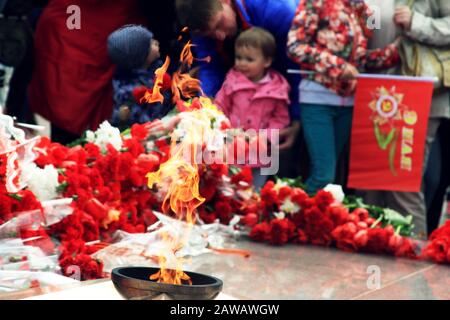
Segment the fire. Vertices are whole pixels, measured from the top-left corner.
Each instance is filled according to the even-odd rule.
[[[184,47],[180,55],[181,66],[179,70],[174,73],[173,78],[172,86],[173,98],[173,103],[175,104],[183,97],[188,99],[193,98],[199,94],[197,93],[202,93],[200,81],[194,78],[188,73],[183,73],[184,69],[190,69],[193,63],[194,59],[191,49],[192,45],[189,41]]]
[[[208,116],[199,110],[191,110],[180,122],[184,121],[183,127],[185,131],[182,141],[178,141],[174,131],[171,138],[170,158],[160,166],[159,171],[147,173],[148,185],[151,189],[155,184],[165,186],[167,190],[163,202],[162,209],[164,213],[174,212],[178,220],[186,221],[190,228],[195,224],[196,210],[205,200],[199,192],[200,177],[195,155],[200,147],[199,143],[211,128]],[[159,258],[160,271],[150,276],[150,280],[172,284],[191,284],[189,276],[182,269],[182,260],[175,257],[176,252],[183,247],[189,237],[184,234],[183,239],[172,239],[166,234],[163,239],[168,246]],[[191,50],[192,45],[189,41],[181,52],[181,67],[172,77],[173,102],[177,103],[182,98],[192,98],[201,93],[200,81],[191,77],[188,73],[183,73],[190,68],[194,60]],[[162,83],[163,76],[167,69],[169,61],[167,58],[164,66],[157,70],[155,86],[147,101],[158,101],[162,96],[159,91],[158,83]],[[173,264],[177,265],[175,270]],[[204,103],[205,98],[201,98]],[[173,265],[168,266],[169,262]]]
[[[183,151],[189,148],[195,155],[197,146],[195,142],[198,137],[196,130],[196,126],[191,126],[192,129],[187,132],[186,138],[177,146],[176,140],[172,138],[171,152],[171,156],[166,162],[162,164],[157,172],[152,172],[147,174],[148,184],[150,188],[155,184],[163,184],[168,188],[163,202],[162,209],[165,214],[171,211],[176,214],[177,219],[184,220],[192,227],[195,222],[195,209],[202,204],[205,200],[200,194],[199,189],[199,179],[198,167],[195,162],[185,158]],[[182,270],[182,266],[180,260],[176,259],[176,270],[166,268],[167,259],[166,255],[170,255],[171,259],[175,257],[175,252],[181,248],[188,239],[188,235],[183,239],[165,239],[169,244],[169,252],[164,252],[159,258],[161,268],[159,272],[151,276],[150,279],[172,284],[182,284],[190,279]]]
[[[164,75],[167,71],[168,68],[170,64],[170,58],[166,56],[166,59],[163,65],[155,71],[155,77],[154,86],[152,90],[147,90],[144,95],[142,99],[144,101],[150,103],[158,102],[162,103],[164,101],[164,97],[161,93],[160,91],[163,84]]]
[[[183,259],[175,259],[176,268],[174,269],[167,267],[168,258],[164,256],[159,256],[158,261],[160,266],[160,270],[156,273],[150,276],[150,280],[153,280],[158,282],[179,285],[191,285],[192,283],[191,279],[187,274],[183,272],[182,267]],[[175,243],[173,238],[172,240],[168,234],[162,234],[163,238],[170,245],[174,247]],[[175,253],[178,248],[174,248],[174,249],[170,251],[169,259],[175,258]]]

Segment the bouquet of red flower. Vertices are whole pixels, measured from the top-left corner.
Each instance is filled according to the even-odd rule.
[[[250,233],[250,238],[259,241],[268,242],[272,244],[281,245],[289,242],[294,243],[310,243],[325,246],[333,245],[342,250],[352,252],[364,252],[379,253],[416,258],[416,245],[409,239],[399,235],[400,229],[395,230],[391,224],[382,225],[381,219],[377,220],[369,215],[369,211],[363,208],[356,208],[351,212],[329,192],[321,190],[313,197],[308,196],[301,188],[294,187],[279,179],[276,183],[269,181],[261,191],[261,202],[262,206],[259,217],[260,222],[254,226]]]
[[[430,236],[428,245],[424,248],[422,254],[424,258],[429,259],[435,262],[440,263],[450,263],[450,221],[447,221],[443,226],[435,230]]]

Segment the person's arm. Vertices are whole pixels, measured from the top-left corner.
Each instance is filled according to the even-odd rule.
[[[400,6],[396,9],[395,16],[395,20],[396,24],[402,26],[407,36],[414,40],[422,42],[430,45],[443,46],[450,44],[450,1],[446,0],[437,0],[434,2],[430,1],[430,6],[433,6],[433,3],[439,7],[435,10],[439,10],[439,17],[429,17],[420,12],[414,11],[413,13],[408,6]]]
[[[198,63],[199,68],[199,78],[204,94],[209,97],[214,97],[220,88],[225,76],[227,70],[223,64],[220,57],[215,48],[216,41],[212,39],[208,39],[201,37],[193,37],[194,51],[195,57],[201,59],[208,57],[210,57],[210,63],[202,61]]]
[[[214,102],[218,107],[225,115],[225,116],[229,117],[231,111],[232,105],[231,97],[226,91],[227,85],[226,80],[225,82],[217,94],[215,98]]]
[[[441,46],[450,45],[450,1],[446,0],[439,0],[438,3],[441,17],[429,17],[416,11],[412,13],[410,29],[405,32],[412,39],[432,45]]]
[[[395,23],[403,28],[407,36],[414,40],[432,45],[442,46],[450,44],[450,2],[443,0],[438,0],[435,2],[429,2],[430,6],[436,5],[439,7],[434,9],[439,11],[439,17],[433,17],[425,16],[423,13],[415,11],[411,11],[410,7],[403,5],[396,8],[394,19]]]
[[[336,79],[340,78],[344,71],[347,64],[345,60],[315,45],[317,30],[318,32],[320,19],[318,10],[323,1],[317,0],[302,1],[292,22],[291,28],[288,34],[288,41],[287,46],[289,55],[293,61],[300,65],[302,69],[313,70],[325,74],[330,77]]]
[[[384,48],[381,48],[367,51],[365,66],[368,69],[382,69],[389,68],[396,65],[399,60],[399,56],[397,47],[395,43],[393,43]]]
[[[272,116],[269,122],[268,128],[271,129],[282,129],[289,125],[290,123],[290,118],[289,114],[288,105],[283,101],[277,101],[276,105],[272,113]]]

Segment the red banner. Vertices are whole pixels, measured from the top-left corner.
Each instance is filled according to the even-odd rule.
[[[351,140],[350,169],[348,186],[356,189],[401,191],[416,192],[420,190],[422,175],[424,150],[428,119],[433,90],[433,82],[429,79],[402,77],[378,76],[362,76],[358,81],[358,85],[356,93]]]

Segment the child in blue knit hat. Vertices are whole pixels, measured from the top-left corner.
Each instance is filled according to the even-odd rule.
[[[154,72],[163,65],[160,57],[159,46],[159,42],[153,38],[153,34],[147,29],[141,26],[133,25],[127,25],[113,32],[108,38],[107,44],[108,48],[108,54],[117,67],[113,80],[114,96],[114,106],[111,124],[119,128],[121,131],[129,127],[134,123],[144,123],[164,116],[172,109],[170,85],[170,77],[165,77],[165,84],[163,84],[162,93],[165,99],[163,103],[141,103],[141,98],[147,89],[152,89],[154,84]]]

